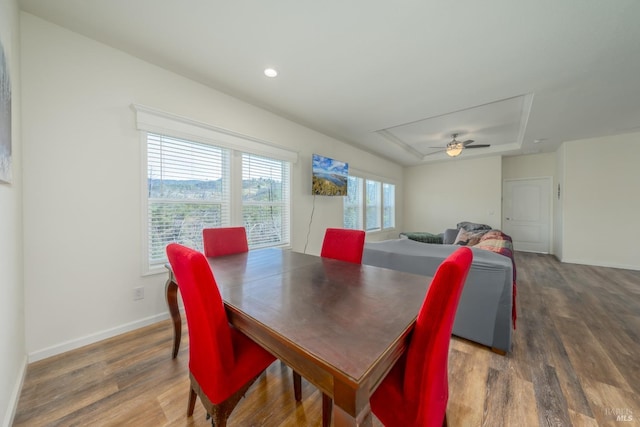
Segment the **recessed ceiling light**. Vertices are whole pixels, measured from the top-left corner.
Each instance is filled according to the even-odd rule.
[[[272,68],[267,68],[264,70],[264,74],[268,77],[276,77],[278,74],[277,70],[276,70]]]
[[[546,138],[539,138],[541,139],[536,139],[532,142],[536,144],[546,141]]]

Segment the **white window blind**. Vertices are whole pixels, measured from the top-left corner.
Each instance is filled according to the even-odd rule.
[[[230,225],[229,164],[230,150],[201,143],[148,133],[147,137],[148,239],[149,266],[161,264],[166,261],[165,247],[168,243],[177,242],[202,251],[202,228]]]
[[[395,228],[395,184],[379,181],[375,179],[369,179],[349,174],[347,195],[344,199],[343,204],[343,228],[365,230],[369,232]]]
[[[386,229],[395,227],[395,184],[383,183],[382,189],[383,203],[383,228]]]
[[[364,229],[363,224],[363,179],[349,174],[347,184],[347,195],[344,199],[343,214],[343,224],[344,228],[361,230]]]
[[[290,244],[290,162],[283,161],[246,153],[242,153],[242,209],[243,223],[247,231],[248,244],[250,248]]]
[[[202,250],[202,228],[238,225],[246,225],[251,248],[288,245],[290,241],[290,166],[297,161],[298,153],[276,144],[188,118],[141,105],[133,104],[131,108],[135,111],[137,129],[142,132],[143,150],[143,179],[142,214],[143,230],[148,231],[143,238],[143,275],[164,272],[163,265],[166,261],[165,248],[169,242],[178,242]]]
[[[379,230],[381,227],[380,215],[381,209],[381,183],[378,181],[369,180],[367,179],[365,183],[366,193],[366,220],[365,218],[366,231]]]

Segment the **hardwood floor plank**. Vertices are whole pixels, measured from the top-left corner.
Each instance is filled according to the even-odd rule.
[[[185,375],[181,380],[172,382],[171,386],[163,390],[157,397],[168,425],[170,425],[175,422],[184,422],[187,411],[187,406],[190,384],[189,379]],[[204,416],[204,410],[202,415]]]
[[[450,426],[622,426],[640,425],[640,272],[560,263],[553,256],[516,252],[518,283],[518,323],[513,335],[513,351],[503,357],[480,345],[453,336],[449,360],[449,401],[447,416]],[[209,427],[202,405],[197,402],[193,418],[186,415],[189,388],[188,371],[188,332],[184,321],[181,349],[176,359],[171,359],[172,331],[170,320],[156,324],[29,365],[13,426],[178,426]],[[248,391],[229,419],[229,426],[252,426],[285,427],[321,425],[321,393],[303,379],[302,402],[294,402],[291,369],[276,360]],[[616,421],[616,413],[629,411],[635,422]],[[374,416],[374,427],[382,425]]]
[[[532,368],[534,378],[533,383],[537,404],[539,425],[544,426],[560,426],[571,425],[568,405],[559,383],[555,370],[552,366],[545,365],[536,370],[536,366]]]
[[[610,384],[614,386],[631,390],[629,385],[614,363],[609,356],[608,352],[595,337],[584,323],[580,320],[568,319],[557,324],[558,329],[562,335],[564,340],[571,344],[567,346],[567,353],[572,365],[581,378],[586,378],[593,379],[606,384]]]
[[[639,419],[640,395],[603,383],[587,378],[585,381],[585,390],[592,404],[594,415],[599,425],[606,426],[636,425],[640,424]],[[623,422],[624,420],[617,417],[626,415],[631,417],[634,421]]]
[[[508,370],[500,371],[490,368],[487,380],[484,413],[482,426],[505,426],[534,425],[537,421],[537,407],[534,394],[533,384],[518,377],[510,374]]]
[[[118,387],[114,380],[104,376],[104,362],[99,362],[92,365],[82,367],[74,371],[65,369],[58,375],[47,375],[50,379],[46,381],[37,381],[33,384],[26,381],[21,396],[20,403],[29,409],[29,416],[22,412],[18,412],[14,421],[15,426],[27,426],[48,425],[50,420],[62,418],[118,392]],[[69,399],[72,390],[73,399]]]
[[[484,412],[484,396],[486,388],[487,378],[489,371],[489,360],[492,354],[498,357],[503,357],[496,355],[485,348],[481,348],[472,343],[454,338],[451,345],[449,368],[449,394],[450,398],[447,411],[447,418],[449,425],[462,425],[466,424],[477,426],[481,425]],[[450,397],[456,395],[455,400]]]
[[[614,349],[611,353],[612,361],[617,365],[618,369],[626,381],[630,389],[634,391],[640,397],[640,357],[638,354],[628,355],[617,353]]]
[[[513,334],[513,338],[512,351],[502,359],[509,360],[508,368],[512,370],[513,374],[526,381],[532,383],[531,371],[530,366],[532,362],[531,355],[528,351],[531,334],[532,323],[524,319],[519,319],[516,329]]]
[[[598,422],[594,418],[586,416],[580,413],[575,412],[570,410],[571,421],[573,426],[580,427],[599,427]]]

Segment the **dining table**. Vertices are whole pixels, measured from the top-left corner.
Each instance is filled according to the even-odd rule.
[[[432,278],[388,269],[336,260],[279,248],[266,248],[221,257],[207,258],[224,302],[229,322],[235,327],[278,358],[333,400],[333,426],[371,426],[373,421],[369,400],[376,388],[405,350],[419,310]],[[169,274],[166,287],[166,297],[174,328],[173,358],[177,355],[180,344],[181,322],[178,300],[179,287],[168,264]]]

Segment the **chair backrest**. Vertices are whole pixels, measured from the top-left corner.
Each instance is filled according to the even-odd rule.
[[[207,228],[203,229],[203,243],[205,256],[210,257],[215,257],[245,252],[248,252],[248,245],[245,227],[221,227],[219,228]]]
[[[344,229],[336,228],[327,228],[325,232],[321,253],[321,257],[330,258],[360,264],[362,261],[365,237],[365,232],[361,230]]]
[[[231,333],[222,298],[209,264],[203,254],[199,252],[173,242],[167,246],[166,250],[168,258],[180,290],[187,318],[189,338],[189,369],[207,395],[216,387],[221,387],[220,382],[224,382],[226,375],[234,366],[234,356]]]
[[[418,421],[425,425],[441,425],[444,418],[448,399],[448,360],[451,335],[459,300],[473,257],[471,248],[461,247],[451,254],[437,269],[418,315],[407,352],[404,379],[404,397],[418,405]]]

